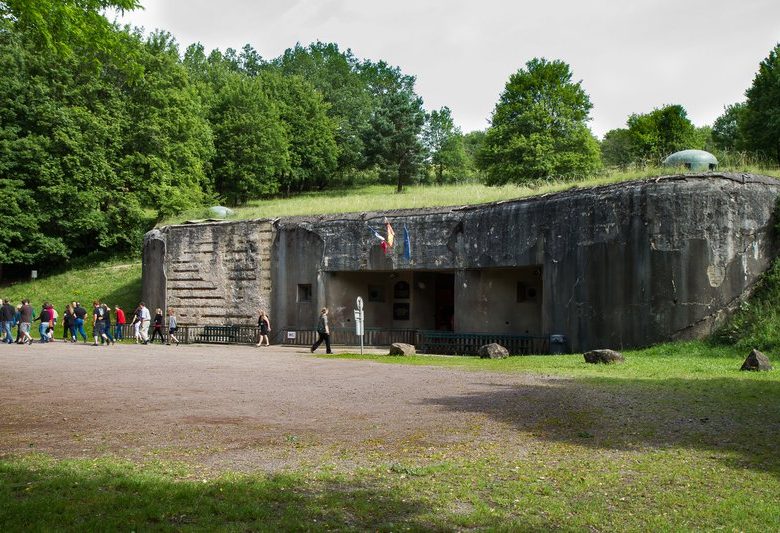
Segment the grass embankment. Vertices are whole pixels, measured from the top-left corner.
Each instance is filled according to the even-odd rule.
[[[507,530],[588,530],[633,531],[708,530],[773,531],[780,522],[780,441],[780,375],[776,373],[742,373],[738,369],[744,354],[694,341],[626,352],[627,363],[609,366],[587,366],[580,355],[514,358],[502,362],[469,358],[367,358],[391,363],[458,366],[474,371],[529,372],[557,377],[534,384],[498,387],[481,395],[431,399],[455,417],[479,415],[467,434],[419,434],[397,444],[368,441],[357,447],[334,446],[328,454],[311,459],[309,464],[274,474],[204,474],[197,465],[167,462],[130,463],[110,456],[60,461],[38,454],[0,459],[0,524],[6,530],[183,530],[446,530],[476,528]],[[306,444],[289,438],[290,453],[306,455]],[[490,374],[475,374],[475,380],[490,380]]]
[[[452,184],[439,186],[427,185],[406,186],[401,194],[396,193],[395,185],[373,185],[347,190],[334,190],[304,193],[291,198],[277,198],[251,201],[245,206],[234,209],[235,213],[229,220],[238,220],[258,218],[273,218],[286,216],[378,211],[383,212],[399,209],[470,205],[522,198],[564,191],[575,188],[586,188],[676,173],[670,168],[649,167],[641,170],[627,171],[608,171],[598,176],[576,181],[550,180],[530,185],[508,185],[497,187],[489,187],[478,183]],[[206,219],[210,217],[206,207],[188,211],[163,221],[159,225],[175,224],[188,220]],[[751,172],[780,178],[780,170],[749,167],[721,169],[722,172]]]
[[[81,302],[89,311],[93,300],[99,300],[113,308],[118,304],[126,310],[134,310],[141,298],[141,263],[139,259],[127,258],[92,262],[82,260],[65,272],[25,282],[17,283],[0,288],[0,297],[9,299],[15,306],[24,298],[29,298],[37,313],[44,301],[51,302],[60,314],[66,305],[74,300]]]

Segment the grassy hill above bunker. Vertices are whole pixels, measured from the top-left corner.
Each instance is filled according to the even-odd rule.
[[[402,193],[395,193],[395,185],[373,185],[347,190],[333,190],[305,193],[289,198],[273,198],[251,201],[246,205],[234,208],[234,214],[228,220],[238,220],[305,215],[329,214],[452,206],[473,205],[500,201],[513,200],[556,193],[578,188],[584,189],[623,182],[662,177],[670,174],[670,168],[649,167],[643,170],[627,171],[616,171],[583,180],[550,180],[522,185],[507,185],[492,187],[477,183],[450,184],[438,186],[425,185],[407,186]],[[177,224],[189,220],[199,220],[211,218],[207,207],[182,212],[178,215],[161,221],[158,226]],[[751,173],[780,178],[780,171],[754,168],[720,169],[715,175],[725,172],[738,173]]]

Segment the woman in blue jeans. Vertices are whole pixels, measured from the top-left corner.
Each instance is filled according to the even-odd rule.
[[[42,307],[41,314],[34,320],[40,320],[39,331],[41,339],[40,342],[45,343],[49,342],[49,338],[47,333],[52,319],[52,315],[49,303],[45,302]]]

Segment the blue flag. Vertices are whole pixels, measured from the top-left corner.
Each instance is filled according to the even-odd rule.
[[[403,255],[406,260],[409,261],[411,260],[411,245],[409,233],[405,223],[404,225],[403,232]]]

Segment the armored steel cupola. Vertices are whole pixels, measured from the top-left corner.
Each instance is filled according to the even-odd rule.
[[[683,168],[697,172],[712,170],[717,169],[718,161],[714,155],[706,151],[693,149],[676,152],[670,155],[663,161],[663,165],[667,167],[674,167]]]

